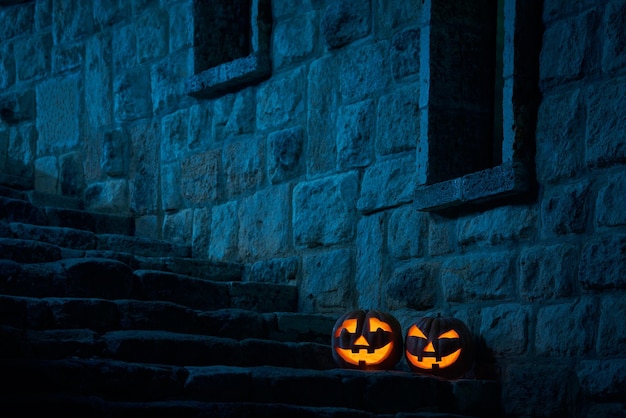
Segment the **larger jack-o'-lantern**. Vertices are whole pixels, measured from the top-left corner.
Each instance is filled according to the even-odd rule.
[[[374,310],[353,310],[345,314],[338,319],[333,329],[331,346],[333,357],[339,367],[366,370],[379,370],[392,369],[402,356],[403,344],[401,328],[400,324],[390,313]]]
[[[426,317],[420,318],[410,325],[407,331],[405,339],[405,357],[410,368],[415,372],[454,379],[463,377],[471,368],[474,362],[474,342],[467,326],[461,320],[450,317]]]

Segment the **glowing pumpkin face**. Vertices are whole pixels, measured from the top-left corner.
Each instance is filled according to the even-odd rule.
[[[418,319],[408,328],[405,340],[405,356],[408,364],[413,371],[421,373],[450,378],[461,378],[471,367],[474,360],[474,344],[468,328],[462,321],[454,318],[443,318],[439,316],[435,318],[427,317]]]
[[[345,314],[337,320],[333,330],[331,347],[334,360],[340,367],[367,370],[381,370],[393,368],[402,356],[402,336],[400,324],[394,317],[387,313],[376,311],[355,310]]]

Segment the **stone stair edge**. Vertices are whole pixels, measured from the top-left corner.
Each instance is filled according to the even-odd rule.
[[[256,366],[173,366],[98,359],[75,359],[28,361],[21,359],[2,359],[0,363],[6,381],[12,381],[12,374],[21,374],[25,381],[30,381],[29,377],[38,377],[35,387],[14,385],[4,389],[5,393],[19,393],[26,389],[35,393],[55,383],[58,392],[71,393],[89,390],[93,384],[107,401],[141,401],[176,400],[211,402],[222,401],[264,403],[282,403],[296,405],[355,408],[375,413],[414,412],[440,412],[476,416],[493,416],[499,407],[499,386],[496,381],[467,380],[450,381],[403,371],[362,371],[332,368],[323,370],[262,365]],[[104,375],[103,382],[94,383],[93,377]],[[122,384],[115,376],[126,376]]]
[[[212,310],[198,310],[168,301],[148,301],[132,299],[68,298],[60,297],[40,298],[6,295],[0,295],[0,302],[3,321],[1,325],[32,330],[76,329],[85,328],[98,332],[117,330],[160,330],[203,335],[223,336],[236,339],[243,339],[242,334],[248,337],[263,338],[286,342],[329,342],[336,316],[293,312],[274,312],[264,313],[238,308],[227,308]]]

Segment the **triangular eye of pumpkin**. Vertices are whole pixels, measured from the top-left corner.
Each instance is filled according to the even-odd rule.
[[[384,331],[388,332],[392,332],[390,325],[382,321],[377,318],[371,317],[373,318],[369,318],[369,329],[371,333],[375,332],[379,329],[381,329]]]
[[[416,337],[424,339],[428,339],[424,334],[417,326],[413,325],[409,330],[407,336],[408,336]]]
[[[352,334],[356,332],[357,328],[357,324],[358,320],[356,319],[348,319],[344,320],[340,327],[338,327],[335,333],[335,337],[339,337],[343,329]]]
[[[439,336],[439,339],[457,339],[459,338],[459,334],[453,329],[444,333]]]

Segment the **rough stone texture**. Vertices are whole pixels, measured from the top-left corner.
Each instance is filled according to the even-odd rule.
[[[357,176],[355,172],[300,184],[293,190],[294,214],[293,225],[295,244],[301,246],[313,247],[344,242],[354,238],[356,229],[356,211],[355,206],[357,195]]]
[[[304,257],[302,262],[303,278],[299,286],[298,311],[305,312],[340,313],[345,311],[345,301],[353,299],[354,291],[351,285],[352,266],[350,262],[354,256],[350,250],[333,250]]]
[[[368,34],[370,30],[370,0],[360,2],[356,5],[348,0],[341,0],[330,3],[325,10],[322,16],[321,23],[321,34],[327,46],[331,49],[341,47]]]
[[[361,194],[357,204],[358,209],[365,212],[369,212],[398,205],[404,203],[409,202],[412,198],[414,190],[415,168],[415,160],[412,154],[391,160],[385,160],[369,167],[363,176]]]
[[[197,63],[218,42],[239,39],[237,34],[206,30],[194,8],[194,1],[0,1],[0,184],[35,191],[24,195],[0,187],[0,233],[15,234],[8,222],[74,224],[95,231],[107,228],[179,244],[169,249],[216,262],[235,261],[245,263],[246,282],[288,285],[299,295],[298,308],[311,314],[320,311],[335,315],[359,304],[388,309],[405,319],[426,313],[451,312],[468,322],[477,339],[484,343],[484,357],[502,387],[502,417],[613,416],[623,414],[624,317],[625,264],[624,156],[625,6],[622,0],[543,1],[507,0],[503,57],[503,140],[488,145],[493,114],[475,112],[490,85],[478,81],[489,72],[477,36],[493,22],[478,18],[486,8],[466,0],[420,1],[272,0],[251,13],[262,31],[252,33],[253,54],[199,73]],[[197,271],[181,262],[143,260],[136,242],[123,242],[118,249],[57,247],[49,242],[56,233],[18,231],[35,239],[3,237],[3,254],[18,260],[109,255],[126,265]],[[382,378],[370,383],[344,374],[341,387],[376,409],[382,406],[371,390],[390,384],[384,393],[393,397],[398,384]],[[55,339],[54,353],[88,349],[93,332],[39,334],[42,340]],[[258,346],[264,354],[276,348],[293,364],[298,356],[323,357],[315,346],[300,346],[295,352],[277,345],[248,342],[236,350]],[[64,278],[62,271],[24,266],[24,277]],[[32,206],[34,202],[60,203],[105,212],[97,214]],[[253,406],[213,407],[215,412],[254,416]],[[426,173],[461,173],[459,177],[433,184]],[[277,317],[267,313],[262,327],[284,337],[276,327]],[[476,401],[471,391],[456,385],[464,406]],[[22,334],[3,330],[1,341],[19,341]],[[450,385],[438,388],[442,404],[449,400]],[[273,410],[291,416],[305,412],[287,408]],[[111,308],[102,308],[102,325],[108,322]],[[3,271],[16,273],[15,265],[3,261]],[[175,282],[165,281],[163,294],[171,293]],[[241,295],[238,303],[250,307],[251,300]],[[484,164],[471,173],[475,157]],[[313,375],[312,380],[324,384],[330,380]]]
[[[446,260],[441,267],[441,276],[444,298],[451,302],[461,302],[468,299],[477,300],[511,300],[514,296],[516,284],[515,277],[514,254],[504,252],[502,253],[486,253],[459,257]]]
[[[289,238],[289,230],[291,216],[290,211],[290,191],[287,184],[271,191],[265,190],[243,199],[238,209],[238,220],[239,224],[238,241],[239,254],[245,259],[260,259],[287,253],[291,248],[291,242]]]

